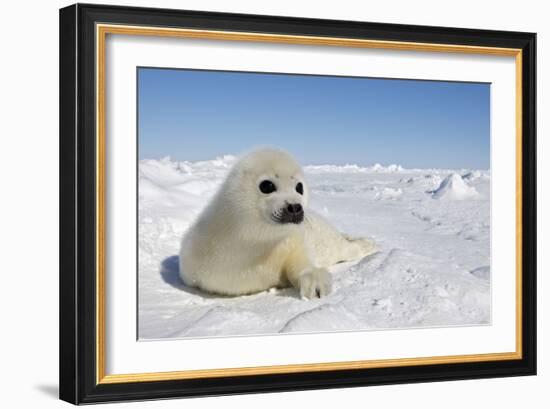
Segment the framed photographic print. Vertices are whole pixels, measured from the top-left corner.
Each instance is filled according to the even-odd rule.
[[[60,319],[60,398],[74,404],[113,401],[357,386],[536,374],[535,34],[527,33],[94,5],[73,5],[60,10],[60,184],[61,188]]]

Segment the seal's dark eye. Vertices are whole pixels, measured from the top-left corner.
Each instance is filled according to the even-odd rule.
[[[302,195],[303,195],[303,185],[301,182],[297,184],[295,188],[298,193]]]
[[[268,180],[264,180],[259,184],[259,188],[261,192],[265,194],[269,194],[275,192],[277,189],[274,183]]]

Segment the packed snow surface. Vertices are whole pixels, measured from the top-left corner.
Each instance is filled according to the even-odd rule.
[[[456,173],[451,173],[442,181],[438,188],[433,191],[433,198],[440,199],[442,198],[458,200],[468,199],[469,198],[477,195],[477,192],[475,188],[467,185],[462,177]]]
[[[310,207],[321,214],[342,231],[353,236],[367,236],[376,240],[381,251],[357,262],[340,264],[332,268],[333,292],[323,299],[302,300],[295,289],[273,289],[249,296],[225,297],[208,294],[185,286],[179,278],[177,254],[182,236],[213,195],[236,159],[231,155],[209,161],[177,162],[168,159],[139,161],[139,281],[138,314],[139,338],[147,339],[333,331],[351,331],[379,329],[490,324],[490,174],[486,170],[404,169],[399,165],[362,167],[355,165],[320,165],[304,167],[311,194]]]

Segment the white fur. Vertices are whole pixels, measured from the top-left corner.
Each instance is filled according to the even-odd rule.
[[[368,239],[352,239],[342,234],[318,215],[307,209],[308,191],[301,168],[291,156],[282,150],[272,149],[261,149],[245,155],[235,164],[217,193],[182,240],[180,255],[180,276],[187,285],[200,288],[208,292],[229,295],[242,295],[261,291],[274,287],[285,287],[291,285],[298,289],[303,297],[310,298],[330,293],[331,279],[327,267],[339,262],[359,259],[376,251],[374,243]],[[281,224],[274,220],[288,203],[300,203],[306,211],[304,221],[299,224],[289,223]],[[274,181],[278,191],[265,195],[259,189],[259,183],[264,180]],[[296,191],[296,185],[300,181],[304,187],[303,196]]]

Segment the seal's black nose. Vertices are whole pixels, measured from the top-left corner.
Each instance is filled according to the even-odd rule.
[[[286,203],[285,207],[282,208],[282,214],[279,219],[279,222],[284,224],[289,223],[300,224],[304,219],[304,210],[301,204],[295,203]]]
[[[292,215],[298,215],[302,213],[303,213],[303,209],[301,205],[299,204],[288,204],[286,208],[287,212]]]

